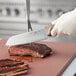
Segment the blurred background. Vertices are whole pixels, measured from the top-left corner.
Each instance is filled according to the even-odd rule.
[[[26,0],[0,0],[0,38],[8,38],[13,35],[23,33],[27,31],[26,16]],[[51,22],[56,19],[64,13],[65,13],[72,10],[76,7],[76,0],[30,0],[31,2],[31,10],[30,14],[31,22],[33,29],[40,29],[45,27],[46,26],[52,25],[51,24]]]

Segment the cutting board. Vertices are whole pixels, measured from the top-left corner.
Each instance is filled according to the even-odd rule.
[[[52,53],[54,54],[50,56],[37,61],[32,62],[28,62],[28,64],[30,65],[30,69],[29,72],[25,75],[28,76],[61,76],[62,73],[67,66],[71,61],[75,55],[76,53],[76,43],[66,43],[62,42],[64,43],[60,42],[46,42],[42,41],[38,43],[40,43],[45,44],[51,48],[54,53]],[[10,58],[8,51],[8,47],[6,46],[5,45],[5,44],[7,40],[8,39],[4,39],[0,40],[0,59],[6,58]]]

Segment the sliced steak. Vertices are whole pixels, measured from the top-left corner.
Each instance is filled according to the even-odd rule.
[[[9,54],[15,56],[13,55],[18,56],[27,56],[40,57],[45,57],[51,54],[52,54],[52,49],[47,46],[48,45],[37,43],[29,43],[31,44],[26,44],[22,45],[14,46],[9,47]]]
[[[6,67],[6,66],[10,67],[20,65],[24,64],[24,62],[16,61],[14,61],[10,59],[2,59],[4,60],[0,60],[0,67]]]
[[[25,64],[24,62],[10,59],[4,59],[0,60],[0,76],[9,76],[7,75],[11,76],[20,74],[25,73],[26,73],[26,70],[27,72],[29,68],[28,64]]]

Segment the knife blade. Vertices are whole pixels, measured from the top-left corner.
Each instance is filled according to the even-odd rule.
[[[34,42],[42,40],[49,38],[48,37],[45,30],[43,29],[39,29],[41,30],[36,30],[24,33],[16,35],[13,36],[8,39],[6,43],[6,46],[12,46],[25,44]]]

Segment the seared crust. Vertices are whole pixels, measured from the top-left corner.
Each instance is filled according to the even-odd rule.
[[[45,57],[51,54],[52,54],[52,49],[47,46],[48,45],[37,43],[29,43],[31,44],[27,44],[15,46],[10,47],[9,50],[10,55],[23,56],[27,56],[40,57]]]

